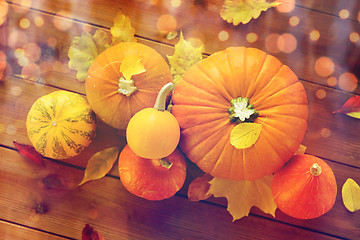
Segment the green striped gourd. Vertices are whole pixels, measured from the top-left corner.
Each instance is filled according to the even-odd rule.
[[[37,151],[44,156],[56,159],[66,159],[77,155],[87,147],[95,136],[96,122],[96,118],[94,112],[92,111],[85,98],[78,94],[66,91],[55,91],[36,100],[32,106],[27,116],[26,126],[28,135],[31,142]]]

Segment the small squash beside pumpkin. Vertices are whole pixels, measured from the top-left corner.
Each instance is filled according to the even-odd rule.
[[[91,107],[100,119],[110,126],[118,129],[125,130],[130,119],[135,113],[144,108],[151,107],[154,103],[158,93],[162,86],[172,81],[172,78],[169,66],[160,54],[150,47],[140,43],[128,42],[124,42],[113,46],[107,49],[98,56],[91,65],[88,71],[88,75],[85,82],[86,95]],[[128,69],[131,73],[125,74],[120,70],[125,58],[137,59],[140,61],[135,63],[143,65],[144,70],[135,74],[131,74],[134,69]],[[131,68],[133,64],[126,64],[127,68]]]
[[[53,92],[36,100],[29,111],[27,117],[26,124],[28,136],[31,142],[37,151],[44,156],[56,159],[64,159],[72,157],[79,154],[90,144],[96,133],[96,117],[84,97],[76,93],[61,90]]]
[[[308,110],[306,93],[302,84],[290,68],[283,64],[276,58],[258,49],[241,47],[231,47],[213,54],[187,70],[182,81],[179,82],[174,91],[172,112],[178,121],[181,129],[180,147],[189,159],[195,163],[205,172],[215,177],[237,180],[254,180],[259,179],[278,170],[288,161],[298,148],[304,136],[307,126]],[[237,149],[230,142],[230,133],[235,126],[244,122],[251,122],[262,124],[262,129],[259,137],[254,145],[245,149]]]

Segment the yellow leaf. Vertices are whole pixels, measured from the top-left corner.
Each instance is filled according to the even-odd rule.
[[[135,55],[128,55],[126,56],[125,56],[120,67],[120,72],[122,73],[126,80],[131,80],[131,78],[134,74],[135,75],[142,73],[146,71],[144,66],[141,62],[141,58],[139,56]]]
[[[247,24],[252,18],[257,19],[262,11],[265,11],[272,7],[274,7],[280,4],[280,2],[272,2],[270,3],[265,0],[225,0],[220,13],[221,17],[228,22],[234,25],[238,25],[240,23]]]
[[[353,180],[354,179],[348,178],[344,184],[342,190],[342,194],[343,202],[345,206],[350,212],[354,212],[359,210],[360,208],[360,189],[359,185]]]
[[[114,45],[121,42],[136,42],[136,38],[134,37],[135,31],[135,30],[131,25],[131,23],[129,17],[120,12],[115,16],[114,21],[114,26],[110,28],[110,30],[112,37],[113,42],[112,44]]]
[[[208,193],[214,195],[214,197],[226,197],[228,204],[227,209],[232,216],[234,221],[248,215],[252,207],[255,206],[262,210],[264,212],[270,214],[275,217],[275,211],[277,207],[273,198],[271,186],[273,178],[274,176],[270,175],[255,181],[237,181],[217,178],[213,178],[210,182],[210,188]]]
[[[85,170],[85,174],[83,179],[79,185],[81,185],[91,180],[94,180],[99,179],[105,176],[111,169],[119,154],[120,148],[118,147],[111,147],[113,148],[108,148],[99,152],[98,152],[91,157],[88,162]]]
[[[262,125],[257,123],[241,123],[237,125],[236,125],[231,132],[230,137],[230,142],[235,148],[239,149],[243,149],[251,147],[256,142],[259,137],[260,133],[262,129]]]
[[[300,145],[298,149],[294,154],[294,155],[297,154],[305,154],[307,147],[303,145]]]
[[[172,76],[173,74],[173,82],[175,86],[181,80],[182,80],[184,74],[186,70],[201,60],[202,60],[202,47],[198,47],[198,48],[193,47],[191,43],[185,40],[184,39],[183,35],[181,32],[180,37],[180,38],[178,42],[175,46],[174,56],[167,56],[170,64],[171,70]]]

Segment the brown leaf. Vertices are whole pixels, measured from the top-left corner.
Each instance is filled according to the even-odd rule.
[[[13,142],[16,148],[18,149],[19,153],[26,157],[30,159],[37,164],[41,166],[44,166],[44,163],[42,155],[36,151],[34,147],[29,145],[19,143],[14,140]]]
[[[352,117],[356,118],[360,118],[360,96],[354,96],[347,100],[343,106],[338,110],[333,112],[334,113],[341,113],[346,114]]]
[[[212,176],[208,174],[204,174],[203,176],[199,177],[198,177],[191,182],[188,189],[188,199],[191,201],[197,201],[204,200],[210,197],[213,194],[208,193],[210,186],[210,185],[209,181],[213,178]]]
[[[95,229],[88,224],[87,223],[83,229],[82,234],[82,240],[105,240]]]

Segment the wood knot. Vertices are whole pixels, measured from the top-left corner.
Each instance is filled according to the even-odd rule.
[[[40,203],[38,204],[34,207],[35,211],[37,214],[42,214],[40,215],[45,214],[48,212],[48,208],[47,204],[43,203]]]

